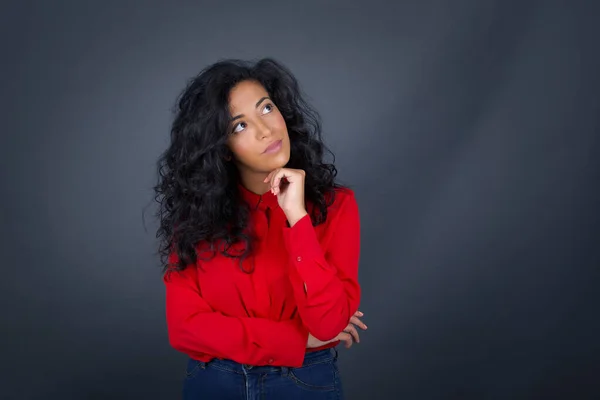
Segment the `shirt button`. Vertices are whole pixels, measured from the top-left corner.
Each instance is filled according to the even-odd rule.
[[[273,359],[269,359],[268,362],[270,364],[271,364],[275,361]]]
[[[301,262],[302,261],[302,257],[298,256],[297,259],[298,262]]]

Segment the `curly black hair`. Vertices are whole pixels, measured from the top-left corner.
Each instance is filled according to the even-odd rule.
[[[158,161],[158,183],[153,187],[158,208],[156,215],[160,222],[156,237],[160,239],[159,252],[164,273],[173,270],[182,270],[202,259],[209,259],[219,252],[228,257],[240,258],[240,264],[252,251],[253,237],[245,233],[250,210],[241,199],[238,186],[239,174],[235,163],[228,161],[232,154],[226,144],[231,116],[228,105],[230,91],[240,82],[250,80],[258,82],[264,87],[284,118],[291,144],[290,159],[286,167],[300,169],[306,171],[305,184],[305,199],[313,205],[310,217],[314,226],[326,221],[327,209],[335,200],[335,188],[343,187],[335,182],[337,171],[334,165],[335,157],[322,141],[320,116],[303,98],[297,81],[291,72],[279,62],[271,58],[264,58],[254,62],[235,59],[221,60],[207,67],[190,80],[178,98],[171,129],[170,144]],[[324,163],[325,151],[333,157],[332,163]],[[232,245],[243,243],[243,251],[234,251]],[[200,257],[200,253],[210,255],[206,258]]]

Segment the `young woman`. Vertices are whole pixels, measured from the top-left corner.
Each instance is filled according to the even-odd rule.
[[[206,68],[190,82],[181,95],[171,131],[171,144],[159,160],[159,181],[156,187],[160,224],[157,236],[161,239],[160,253],[165,264],[166,314],[170,345],[189,356],[183,387],[183,399],[343,399],[335,346],[343,341],[347,347],[360,340],[356,327],[366,329],[358,309],[360,294],[358,279],[359,245],[359,213],[353,191],[335,183],[335,165],[324,163],[319,117],[301,97],[298,83],[289,70],[273,59],[263,59],[255,63],[233,60],[220,61]]]

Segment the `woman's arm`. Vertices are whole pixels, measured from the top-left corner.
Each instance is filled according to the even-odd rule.
[[[261,318],[240,318],[226,316],[212,309],[203,299],[197,281],[196,267],[189,267],[180,272],[174,271],[166,274],[163,280],[166,286],[166,313],[169,341],[172,347],[189,355],[198,354],[209,354],[216,357],[230,359],[240,363],[256,365],[301,366],[304,358],[308,337],[308,332],[298,315],[292,320],[280,322]]]
[[[358,206],[352,191],[347,189],[336,194],[336,204],[330,208],[328,215],[328,229],[332,230],[326,252],[322,249],[309,216],[305,215],[289,228],[285,228],[284,235],[285,244],[291,258],[292,267],[289,274],[298,308],[302,321],[312,335],[321,341],[327,341],[337,336],[347,325],[349,320],[358,309],[360,298],[360,287],[358,283],[358,269],[360,246],[360,228]]]

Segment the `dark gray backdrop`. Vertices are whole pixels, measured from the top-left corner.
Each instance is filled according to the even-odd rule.
[[[290,66],[313,103],[322,114],[327,141],[336,154],[341,178],[355,188],[362,213],[363,241],[360,277],[364,295],[361,308],[370,327],[361,344],[341,353],[341,366],[349,399],[581,399],[599,396],[597,283],[599,262],[599,106],[598,7],[594,2],[478,0],[464,1],[417,0],[392,2],[223,2],[217,6],[197,2],[105,1],[4,1],[0,13],[2,50],[2,169],[1,245],[2,255],[1,399],[173,399],[178,397],[186,357],[169,348],[164,320],[163,289],[155,254],[154,223],[149,212],[145,232],[141,212],[152,196],[156,159],[167,143],[171,106],[188,78],[219,58],[272,56]]]

